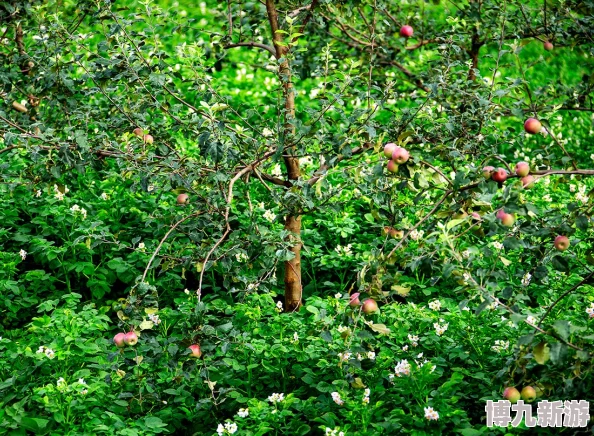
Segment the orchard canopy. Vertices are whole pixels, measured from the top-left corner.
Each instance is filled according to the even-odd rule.
[[[530,429],[527,419],[505,429],[490,426],[486,401],[525,401],[535,410],[553,401],[594,400],[594,1],[406,0],[227,0],[198,2],[161,0],[0,1],[0,434],[162,434],[330,435],[461,434],[465,436],[547,431],[539,413],[538,429]],[[593,427],[585,406],[578,427]],[[567,406],[560,426],[572,426]]]

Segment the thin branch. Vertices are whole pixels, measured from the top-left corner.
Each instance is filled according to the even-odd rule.
[[[553,303],[548,307],[545,313],[540,320],[537,327],[540,327],[545,319],[550,313],[555,306],[568,295],[583,285],[589,283],[594,276],[594,272],[590,273],[590,274],[577,284],[565,292]]]
[[[224,46],[225,49],[233,48],[238,47],[246,47],[259,48],[265,50],[269,52],[274,56],[276,57],[277,55],[275,50],[273,47],[266,44],[259,43],[253,42],[241,42],[237,43],[231,43]]]

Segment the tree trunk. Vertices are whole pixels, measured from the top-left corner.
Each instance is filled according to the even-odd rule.
[[[295,116],[295,97],[290,66],[287,57],[289,47],[287,43],[283,43],[283,34],[279,33],[278,14],[273,0],[266,0],[266,5],[268,17],[277,59],[283,59],[279,66],[279,75],[283,87],[284,109],[284,137],[285,143],[280,145],[284,147],[283,155],[286,168],[287,181],[297,181],[300,176],[299,160],[294,156],[295,150],[293,143],[294,137],[294,128],[292,121]],[[301,307],[302,290],[301,275],[301,215],[288,215],[285,220],[285,228],[291,235],[286,239],[292,244],[291,250],[294,254],[294,258],[285,262],[284,284],[285,288],[285,312],[291,312],[297,310]]]

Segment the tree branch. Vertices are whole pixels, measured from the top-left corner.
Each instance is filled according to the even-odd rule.
[[[259,48],[267,51],[271,53],[273,56],[277,57],[277,54],[274,48],[274,47],[265,44],[253,42],[241,42],[239,43],[231,43],[224,46],[225,49],[233,48],[238,47],[246,47]]]

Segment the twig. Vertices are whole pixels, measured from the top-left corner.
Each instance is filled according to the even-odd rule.
[[[594,276],[594,272],[590,273],[590,274],[577,284],[565,292],[553,303],[548,307],[545,313],[540,320],[537,327],[540,327],[544,320],[550,313],[553,308],[563,299],[568,295],[583,285],[590,282]]]

